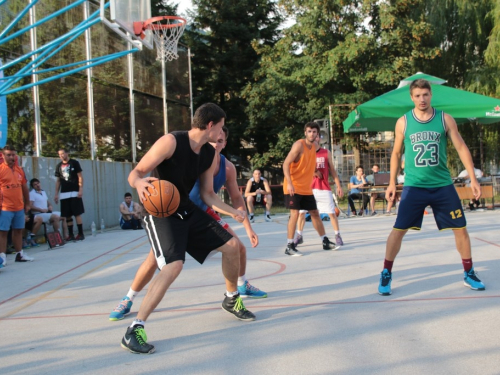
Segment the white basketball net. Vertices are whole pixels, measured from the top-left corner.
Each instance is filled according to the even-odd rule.
[[[157,51],[157,60],[171,61],[178,58],[177,48],[179,39],[183,33],[187,23],[183,20],[175,19],[162,19],[149,24],[147,28],[152,32]]]

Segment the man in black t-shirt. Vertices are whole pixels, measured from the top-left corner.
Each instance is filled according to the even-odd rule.
[[[240,263],[238,241],[234,238],[214,219],[203,211],[189,199],[189,194],[198,178],[200,182],[200,195],[205,204],[216,211],[229,215],[241,223],[245,218],[245,212],[234,208],[222,202],[213,190],[213,177],[216,166],[215,149],[207,142],[216,142],[224,124],[226,115],[222,109],[215,104],[207,103],[198,108],[189,131],[176,131],[163,136],[157,140],[129,175],[128,181],[132,187],[136,189],[141,203],[150,194],[148,190],[153,188],[151,182],[160,179],[169,181],[177,187],[180,197],[180,203],[176,212],[169,217],[158,218],[148,214],[144,219],[144,224],[159,271],[151,283],[140,307],[136,318],[127,330],[121,341],[121,346],[133,353],[150,354],[155,351],[154,345],[148,344],[144,328],[146,320],[162,299],[170,286],[181,272],[187,252],[201,264],[215,250],[222,253],[222,269],[226,282],[226,296],[222,304],[223,309],[237,318],[246,321],[254,320],[255,316],[246,309],[237,290],[237,283]],[[156,177],[148,176],[153,170]],[[124,299],[123,303],[130,303]]]
[[[55,176],[57,178],[55,192],[54,200],[56,204],[61,200],[61,216],[66,218],[69,236],[64,241],[80,241],[84,240],[83,228],[81,215],[85,212],[82,198],[83,194],[83,179],[82,170],[78,161],[70,158],[66,150],[62,148],[57,152],[61,161],[56,167]],[[73,216],[75,217],[78,229],[78,234],[75,238],[73,234]]]

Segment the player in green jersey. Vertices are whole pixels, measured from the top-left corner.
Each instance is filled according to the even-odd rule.
[[[460,200],[453,185],[447,165],[447,137],[451,140],[462,162],[472,178],[470,185],[476,200],[481,196],[481,188],[475,176],[472,158],[468,148],[459,133],[456,122],[450,115],[435,109],[431,105],[432,92],[430,82],[419,78],[410,84],[410,97],[416,107],[397,121],[395,129],[395,141],[391,158],[390,183],[386,192],[386,200],[393,201],[396,196],[396,181],[404,145],[405,167],[405,181],[396,222],[387,240],[384,268],[381,274],[378,292],[382,295],[391,295],[392,265],[401,247],[403,238],[409,229],[420,230],[425,207],[431,206],[439,230],[452,229],[454,233],[457,249],[462,259],[464,270],[464,285],[474,290],[484,290],[485,286],[478,278],[473,268],[470,239],[466,227],[466,222]]]

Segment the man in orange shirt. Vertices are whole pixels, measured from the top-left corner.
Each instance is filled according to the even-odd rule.
[[[25,214],[30,210],[29,191],[27,185],[27,181],[23,170],[16,164],[16,151],[14,147],[6,145],[3,150],[4,162],[0,164],[0,188],[3,198],[0,215],[0,257],[3,261],[2,266],[6,266],[6,253],[8,231],[12,226],[12,239],[16,255],[15,262],[26,262],[35,260],[23,253],[22,246],[22,232],[25,226]]]
[[[285,197],[285,205],[290,211],[287,234],[287,247],[284,253],[291,256],[302,256],[303,254],[295,249],[294,236],[300,209],[309,211],[314,228],[318,233],[322,240],[323,246],[323,250],[337,250],[339,247],[329,240],[325,233],[324,225],[320,218],[319,212],[317,208],[311,185],[314,175],[316,167],[316,149],[314,145],[314,141],[319,133],[319,125],[315,122],[309,122],[304,126],[305,139],[298,140],[293,145],[291,150],[283,163],[283,169],[285,178],[283,186]]]

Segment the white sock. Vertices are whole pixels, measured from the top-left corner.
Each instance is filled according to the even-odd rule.
[[[139,319],[135,319],[130,326],[131,327],[135,326],[136,325],[142,325],[144,328],[145,324],[145,321],[143,321]]]
[[[127,292],[127,296],[132,302],[136,296],[141,292],[139,291],[135,291],[130,288],[128,294]]]
[[[238,295],[238,291],[231,292],[227,291],[226,292],[226,296],[229,297],[233,297],[237,295]]]
[[[245,275],[241,275],[243,276],[238,277],[238,280],[237,285],[239,286],[243,286],[245,283],[246,279]]]
[[[334,231],[335,233],[335,235],[337,235],[341,233],[338,231]]]
[[[321,237],[321,241],[322,240],[327,236],[325,235],[319,237]]]
[[[294,242],[294,240],[292,239],[287,239],[287,243],[289,244]]]
[[[269,216],[270,216],[270,212],[268,211],[266,211],[266,215]]]
[[[304,232],[297,230],[296,233],[300,236],[302,236],[302,233]]]

